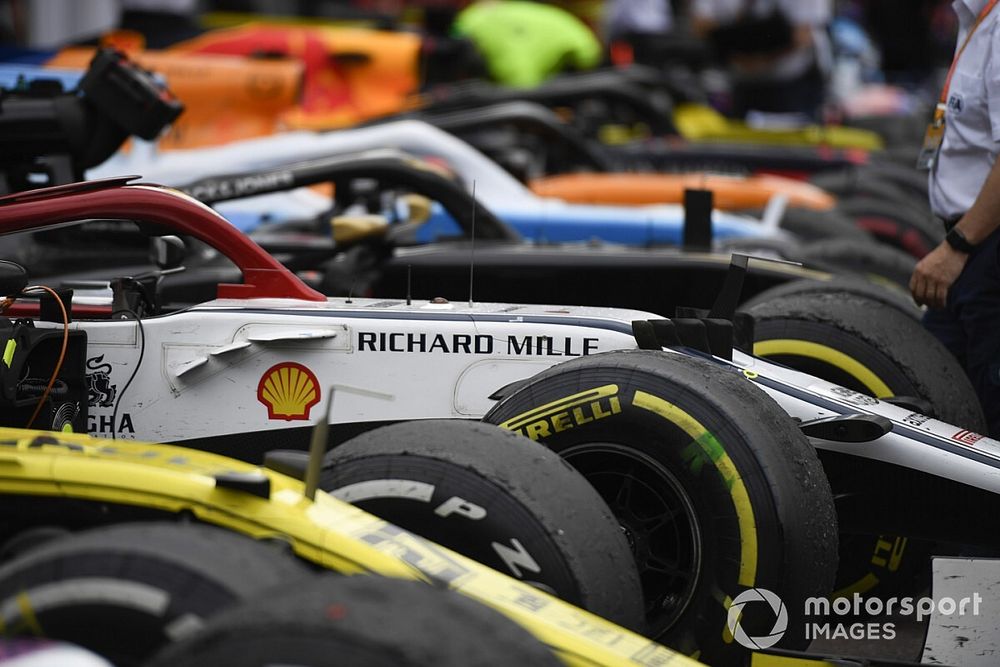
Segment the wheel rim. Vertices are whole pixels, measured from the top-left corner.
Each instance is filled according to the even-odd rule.
[[[645,601],[647,629],[651,636],[658,636],[670,628],[684,612],[692,600],[700,575],[702,563],[701,535],[692,501],[675,475],[654,459],[630,447],[614,443],[588,443],[564,449],[560,454],[587,478],[605,500],[618,520],[636,560]]]

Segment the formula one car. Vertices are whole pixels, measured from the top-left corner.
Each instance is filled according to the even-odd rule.
[[[287,133],[217,148],[165,153],[150,161],[148,155],[123,155],[91,171],[88,177],[97,178],[137,173],[152,181],[173,185],[186,185],[195,179],[218,175],[219,164],[229,165],[231,171],[271,168],[289,162],[305,161],[376,148],[394,148],[439,161],[461,176],[469,189],[475,184],[476,193],[494,213],[528,239],[552,242],[598,239],[639,245],[680,243],[684,209],[678,205],[649,206],[640,208],[570,204],[554,199],[539,198],[485,156],[445,132],[419,121],[407,121],[365,128],[320,134],[307,132]],[[755,219],[715,211],[713,217],[715,238],[767,238],[782,241],[793,238],[781,230],[768,228]],[[258,216],[276,220],[313,215],[328,206],[328,198],[318,195],[311,199],[305,192],[269,210],[258,210]],[[450,216],[437,211],[421,230],[422,240],[455,234],[459,230]],[[254,224],[252,218],[240,226],[249,232]],[[222,212],[232,219],[231,208]]]
[[[837,211],[877,238],[919,257],[940,241],[942,232],[927,208],[926,179],[888,160],[875,160],[863,165],[826,165],[805,190],[786,177],[774,180],[773,174],[793,171],[794,149],[772,154],[765,148],[752,153],[755,163],[715,151],[698,158],[686,147],[671,143],[660,147],[638,142],[632,148],[604,145],[588,139],[551,110],[529,102],[514,102],[452,112],[411,114],[465,140],[524,181],[538,194],[574,202],[647,204],[673,202],[669,195],[694,180],[695,186],[714,190],[718,207],[728,210],[764,208],[761,195],[783,194],[788,198],[789,212],[806,221],[782,220],[785,226],[808,237],[820,232],[810,227],[828,227],[827,234],[840,233],[832,216],[798,213],[797,208],[829,210],[833,202],[823,203],[817,194],[836,195]],[[817,157],[808,172],[821,168]],[[730,175],[728,180],[713,175],[713,171]]]
[[[360,650],[396,655],[397,664],[465,664],[475,654],[478,664],[500,665],[517,656],[528,664],[607,665],[696,663],[623,628],[319,492],[314,477],[303,482],[280,473],[282,458],[275,456],[264,468],[197,450],[131,441],[92,439],[80,434],[0,428],[0,490],[6,511],[0,523],[0,601],[5,635],[38,635],[71,641],[101,654],[121,666],[142,664],[164,645],[183,639],[188,648],[170,647],[157,664],[192,664],[181,659],[205,634],[201,627],[222,610],[247,599],[262,598],[254,616],[268,627],[236,633],[243,646],[227,646],[228,655],[215,655],[207,664],[244,665],[290,661],[288,644],[301,641],[294,664],[326,665],[331,649],[339,660]],[[543,461],[523,450],[525,458],[559,476],[560,460]],[[310,572],[320,569],[367,577],[343,577],[327,583]],[[562,524],[563,529],[595,536],[592,526]],[[440,649],[442,635],[458,634]],[[424,617],[414,625],[414,612]]]
[[[327,294],[395,297],[408,292],[413,275],[422,295],[463,299],[471,250],[475,249],[479,294],[486,300],[544,303],[570,300],[582,305],[627,307],[671,314],[680,306],[709,307],[724,283],[730,255],[660,249],[631,249],[618,247],[526,245],[515,241],[515,234],[449,180],[402,157],[384,152],[363,156],[309,162],[280,169],[206,179],[191,184],[187,191],[209,202],[331,180],[338,183],[337,211],[350,206],[356,182],[361,184],[361,200],[380,202],[400,188],[435,199],[477,244],[461,240],[409,247],[405,237],[421,227],[416,223],[381,227],[358,245],[343,252],[316,234],[328,234],[327,215],[295,225],[263,227],[254,238],[296,271],[319,272],[314,284]],[[912,303],[869,283],[836,281],[823,288],[815,280],[831,281],[832,275],[773,263],[754,271],[746,282],[742,298],[752,297],[761,323],[754,331],[756,351],[792,366],[885,399],[905,401],[950,422],[978,430],[985,428],[972,391],[953,359],[909,315],[915,313]],[[226,267],[214,263],[165,280],[160,294],[173,304],[189,304],[210,298]],[[909,261],[893,273],[889,260],[880,265],[865,264],[856,243],[831,247],[849,255],[859,272],[879,274],[904,282],[913,270]],[[888,312],[875,321],[864,311],[884,304],[904,312]],[[657,284],[657,290],[621,290],[621,284]],[[813,284],[784,288],[780,286],[796,278],[809,278]],[[854,303],[840,305],[831,293],[846,291]],[[341,224],[353,219],[336,218],[333,236],[342,242]],[[585,279],[569,274],[572,268],[585,268]],[[827,292],[823,298],[809,298],[814,292]],[[246,204],[249,213],[256,202],[253,197]],[[948,382],[940,382],[941,372],[948,372]]]
[[[610,245],[527,244],[453,182],[403,156],[384,151],[286,166],[282,168],[203,179],[187,186],[188,193],[223,208],[230,198],[277,191],[327,181],[338,183],[332,213],[283,225],[264,225],[252,237],[293,269],[315,277],[313,284],[326,294],[392,297],[409,292],[414,278],[421,294],[458,300],[466,296],[464,278],[473,260],[481,298],[493,301],[547,303],[567,300],[580,305],[625,307],[672,314],[679,307],[709,308],[723,286],[731,257],[726,251],[711,253],[695,249],[629,248]],[[934,396],[942,368],[952,367],[952,377],[961,377],[956,365],[908,315],[918,314],[910,299],[863,280],[848,281],[814,269],[854,269],[856,274],[884,276],[887,280],[905,282],[912,272],[912,260],[907,258],[894,269],[896,256],[882,252],[869,262],[859,250],[872,247],[847,240],[804,247],[796,254],[785,248],[783,257],[808,261],[809,269],[781,263],[761,264],[746,278],[741,298],[754,302],[762,321],[755,331],[759,354],[780,355],[781,361],[798,368],[804,363],[810,372],[883,398],[912,395],[929,401],[936,415],[978,430],[982,419],[957,407],[975,405],[971,390],[960,380],[951,386],[965,388],[960,395]],[[352,223],[373,223],[373,217],[336,216],[337,212],[352,211],[357,200],[395,208],[384,201],[406,201],[398,221],[424,216],[428,206],[415,206],[411,195],[399,196],[401,190],[431,199],[462,226],[462,237],[414,246],[411,238],[420,235],[420,221],[371,227],[353,248],[347,238]],[[160,294],[177,305],[211,298],[221,267],[192,267],[186,274],[165,278]],[[804,293],[837,291],[887,304],[904,312],[891,327],[886,316],[876,323],[855,304],[847,309],[823,299],[807,299]],[[685,234],[694,245],[711,239],[707,217],[690,216]],[[254,196],[225,210],[243,210],[255,225],[254,206],[267,211],[269,194],[259,204]],[[657,290],[622,290],[622,284],[657,284]],[[903,338],[920,351],[906,356],[897,339]],[[885,328],[895,328],[894,341],[877,342]],[[819,250],[838,250],[843,254],[824,262]],[[901,368],[918,380],[916,385],[899,377]],[[813,283],[783,287],[797,278]],[[329,241],[331,214],[335,244]],[[855,363],[838,363],[835,358],[851,358]],[[881,379],[872,383],[872,368]]]
[[[59,428],[67,423],[115,438],[162,439],[258,461],[273,447],[304,447],[308,421],[329,386],[337,392],[332,418],[335,441],[380,423],[427,417],[480,418],[495,402],[490,395],[565,358],[621,347],[634,347],[632,335],[581,326],[605,310],[494,305],[465,312],[449,303],[327,299],[299,282],[294,275],[204,205],[173,191],[110,180],[10,195],[0,207],[3,231],[37,229],[67,215],[74,219],[132,218],[130,198],[144,224],[160,225],[220,247],[239,264],[245,282],[221,287],[220,300],[161,316],[152,302],[154,281],[124,280],[108,300],[80,298],[69,304],[70,328],[82,331],[68,353],[78,375],[64,380],[68,388],[81,387],[81,363],[95,376],[87,398],[55,393],[33,423]],[[695,502],[671,482],[671,468],[628,471],[650,455],[634,451],[580,451],[576,465],[597,465],[588,478],[615,509],[633,542],[646,601],[648,631],[688,651],[701,650],[706,657],[742,650],[719,639],[727,611],[706,592],[716,587],[735,592],[739,581],[771,586],[793,597],[823,594],[831,584],[836,556],[832,499],[822,492],[809,499],[806,487],[822,477],[815,456],[801,435],[771,401],[756,408],[775,415],[766,439],[778,437],[793,457],[767,469],[789,477],[778,485],[802,499],[773,511],[810,506],[810,513],[794,513],[767,529],[783,524],[790,533],[807,532],[818,539],[786,545],[798,554],[787,565],[761,557],[740,535],[749,530],[746,511],[738,522],[724,472],[705,471],[705,496]],[[12,323],[7,340],[22,340],[38,330],[38,353],[50,363],[32,359],[35,345],[11,344],[11,396],[22,405],[25,424],[38,407],[45,376],[53,371],[60,325],[33,320]],[[710,393],[691,385],[683,392],[709,409],[697,420],[725,420],[719,397],[738,390],[734,405],[752,404],[752,387],[710,367],[703,371],[724,376]],[[607,390],[568,410],[583,422],[604,420],[622,412],[621,396]],[[710,544],[702,544],[690,510],[671,517],[692,502],[706,503],[729,518],[711,530]],[[533,571],[521,565],[538,550],[523,543],[512,562],[514,573],[529,578]],[[687,439],[686,431],[674,431],[671,412],[658,428],[666,439]],[[20,297],[5,313],[13,317],[39,310]],[[449,377],[447,392],[428,391],[431,377]],[[654,374],[674,386],[692,381],[673,378],[664,366]],[[686,357],[670,355],[687,376],[693,372]],[[417,325],[410,337],[392,328],[407,321]],[[801,572],[790,564],[804,560],[818,565]],[[740,429],[739,441],[765,438]],[[650,489],[628,498],[634,482]],[[687,399],[671,398],[683,410],[693,410]],[[812,477],[801,476],[802,461],[813,468]],[[679,530],[680,541],[660,539]],[[398,354],[412,344],[414,355]],[[424,360],[435,364],[432,375]],[[16,284],[3,291],[18,293]]]
[[[773,178],[749,181],[701,173],[681,176],[645,174],[625,177],[613,175],[565,176],[554,182],[541,182],[535,185],[536,192],[583,203],[620,203],[618,193],[627,192],[627,198],[656,196],[645,203],[679,203],[679,189],[693,184],[716,191],[716,202],[724,208],[762,209],[770,195],[786,194],[789,205],[781,224],[807,239],[850,236],[845,217],[827,212],[799,212],[798,207],[830,209],[832,197],[811,186]],[[466,112],[426,115],[427,119],[476,143],[502,164],[518,171],[525,169],[615,169],[620,161],[600,154],[608,150],[585,142],[550,111],[529,103],[509,103]],[[238,121],[228,107],[196,105],[196,110],[158,141],[158,146],[169,148],[174,137],[182,136],[187,145],[197,145],[201,135],[216,143],[220,138],[259,134],[272,124],[293,86],[294,75],[280,69],[255,71],[255,81],[268,81],[267,88],[278,91],[267,95],[268,104],[247,105],[242,97],[218,94],[220,80],[245,92],[256,88],[231,75],[243,71],[225,58],[195,58],[182,69],[183,77],[172,77],[176,71],[173,61],[146,55],[142,63],[162,69],[169,77],[178,79],[177,90],[189,100],[210,90],[215,97],[239,108]],[[918,257],[939,240],[940,232],[923,210],[915,210],[910,200],[895,189],[893,182],[869,170],[862,181],[877,197],[845,197],[842,212],[878,237],[905,249]],[[501,210],[510,208],[510,201],[526,201],[529,222],[533,223],[543,213],[527,199],[523,188],[516,199],[509,198],[513,187],[488,161],[457,154],[452,161],[474,167],[466,178],[483,182],[488,198]],[[373,136],[371,146],[406,145],[448,161],[456,146],[438,141],[435,149],[434,134],[422,141],[419,134],[402,145],[390,130],[387,137]],[[61,70],[34,69],[24,65],[4,68],[0,75],[13,84],[14,80],[61,77],[64,89],[75,85],[76,80]],[[557,214],[562,221],[573,225],[575,216],[593,234],[593,224],[614,211],[576,207]],[[633,218],[641,236],[650,216],[618,211],[618,217]],[[74,180],[51,173],[48,185]],[[134,160],[127,171],[144,171],[148,166]],[[616,224],[613,231],[602,232],[620,239],[624,228]],[[521,164],[525,159],[510,156],[530,154],[531,167]],[[510,216],[516,221],[524,216],[516,210]],[[257,110],[250,114],[242,113],[247,106]],[[226,118],[225,126],[218,126],[217,118]],[[86,148],[75,138],[77,151]],[[534,134],[542,129],[541,144]],[[676,227],[678,214],[668,224]],[[193,79],[188,75],[195,71],[202,73]]]
[[[127,57],[138,66],[156,72],[157,76],[169,82],[172,93],[180,100],[187,100],[184,114],[162,132],[151,135],[146,139],[155,139],[161,149],[206,146],[273,133],[283,113],[293,106],[298,98],[303,67],[299,62],[291,60],[261,60],[248,68],[244,58],[217,56],[189,56],[181,62],[151,52]],[[49,67],[23,62],[13,62],[0,66],[0,84],[9,89],[17,88],[17,81],[58,80],[65,90],[75,89],[95,51],[76,51],[77,56]],[[122,52],[116,52],[121,59],[126,57]],[[24,59],[33,60],[32,56],[25,54]]]
[[[31,349],[8,343],[14,398],[39,407],[38,425],[81,424],[84,413],[93,431],[119,439],[134,437],[174,441],[257,460],[274,446],[303,446],[310,414],[329,386],[338,394],[331,420],[342,432],[388,421],[441,417],[487,420],[541,441],[577,467],[607,500],[632,543],[646,597],[646,619],[651,632],[681,650],[724,661],[737,648],[723,638],[729,602],[744,588],[765,587],[792,601],[824,594],[833,581],[838,545],[854,535],[889,533],[997,547],[980,523],[996,512],[1000,442],[734,350],[729,310],[721,305],[712,317],[664,319],[646,312],[601,308],[454,303],[443,300],[324,298],[201,203],[173,191],[116,180],[26,192],[0,199],[0,229],[7,233],[95,218],[138,220],[149,233],[177,232],[223,250],[239,266],[243,283],[218,285],[218,298],[177,312],[157,312],[154,276],[116,279],[110,295],[69,303],[70,324],[51,322],[59,302],[33,303],[20,296],[5,312],[16,317],[7,341],[34,329],[51,348],[29,364]],[[73,357],[100,375],[88,400],[39,399],[39,377],[53,376],[53,346],[62,329],[83,332]],[[895,545],[866,553],[867,583],[899,564]],[[790,628],[803,621],[792,608]],[[788,646],[805,640],[790,631]],[[24,281],[3,290],[16,295]]]
[[[147,156],[120,156],[89,172],[92,178],[138,172],[151,180],[177,186],[187,186],[217,201],[220,193],[205,193],[191,179],[218,176],[218,164],[241,165],[246,172],[243,180],[233,173],[232,183],[240,181],[235,192],[258,190],[260,179],[255,174],[293,162],[313,160],[374,147],[398,148],[438,164],[443,161],[500,218],[526,239],[544,243],[600,240],[646,246],[683,243],[685,208],[678,205],[633,207],[568,204],[557,199],[537,197],[504,170],[477,151],[441,130],[417,121],[404,121],[353,130],[325,134],[293,133],[250,141],[216,149],[170,152],[150,161]],[[831,265],[865,265],[867,271],[906,284],[912,272],[912,261],[901,253],[862,242],[868,235],[839,220],[810,220],[806,228],[798,218],[788,218],[789,231],[776,227],[775,222],[781,220],[780,210],[765,224],[755,219],[713,211],[711,239],[721,242],[744,239],[753,247],[765,247],[793,260],[813,260]],[[318,192],[297,191],[260,200],[219,204],[221,213],[245,231],[251,231],[263,221],[311,218],[328,210],[329,198]],[[415,240],[424,241],[461,234],[453,212],[434,207],[429,220],[416,231]],[[798,250],[792,232],[801,230],[805,238],[828,238],[835,243]]]
[[[505,246],[499,254],[493,253],[494,259],[491,263],[497,271],[524,277],[526,265],[520,260],[524,255],[529,263],[534,261],[542,266],[550,267],[554,258],[558,265],[588,264],[596,267],[595,262],[619,262],[623,259],[629,259],[631,264],[641,264],[649,269],[656,267],[657,275],[649,274],[649,278],[664,282],[672,291],[686,285],[687,294],[664,295],[664,300],[648,301],[640,300],[632,306],[662,312],[673,312],[675,304],[698,305],[709,301],[704,294],[714,295],[721,283],[718,277],[728,262],[728,257],[715,257],[685,253],[678,264],[678,255],[639,251],[637,257],[605,252],[602,259],[595,250],[584,248],[570,248],[542,250],[523,246]],[[840,246],[810,248],[797,258],[807,258],[821,266],[824,259],[820,251],[836,252],[830,259],[841,265],[847,261],[853,268],[867,272],[878,272],[891,280],[904,281],[908,278],[911,270],[909,264],[903,265],[891,273],[892,257],[875,256],[874,261],[863,262],[866,256],[862,253],[866,248],[854,243],[847,243]],[[66,136],[66,145],[60,144],[56,155],[48,155],[43,158],[33,158],[32,173],[37,174],[40,161],[48,164],[65,163],[67,175],[87,164],[88,157],[93,151],[93,146],[83,143],[76,136]],[[476,205],[472,200],[446,183],[438,183],[435,189],[440,199],[445,202],[444,210],[454,219],[462,219],[467,231],[469,210],[475,211]],[[212,182],[220,187],[214,189],[196,188],[201,196],[218,200],[225,190],[231,196],[247,189],[259,188],[269,182],[270,176],[259,177],[252,173],[243,178],[235,178],[221,181],[217,179]],[[144,244],[137,248],[130,246],[128,241],[104,233],[101,237],[103,246],[101,262],[108,261],[113,256],[122,259],[135,258],[137,249],[141,258],[144,254]],[[529,290],[520,290],[508,276],[498,281],[489,281],[501,286],[511,286],[511,292],[496,294],[493,298],[500,300],[562,300],[558,293],[548,297],[539,294],[534,280],[529,280]],[[886,378],[883,385],[874,384],[867,379],[859,378],[866,388],[883,397],[888,397],[890,393],[901,393],[907,395],[922,395],[926,392],[913,391],[911,383],[905,380],[901,383]],[[484,209],[480,206],[479,215],[480,239],[490,239],[492,235],[499,239],[514,238],[514,233],[507,230]],[[398,160],[394,163],[383,160],[381,173],[385,176],[385,169],[399,172],[404,185],[413,185],[405,180],[424,182],[427,175],[424,171],[412,168]],[[442,252],[456,258],[461,265],[465,262],[465,249],[454,245],[436,247],[433,253],[422,253],[424,280],[426,280],[426,271],[436,264],[434,257]],[[63,271],[71,268],[71,262],[64,252],[56,252],[57,248],[47,242],[40,246],[43,261],[57,266]],[[573,300],[582,299],[583,303],[628,305],[621,302],[619,297],[599,291],[573,295]],[[784,281],[797,272],[789,270],[768,272],[762,277],[759,272],[755,277],[764,281],[762,285],[772,284],[776,281]],[[459,152],[457,156],[459,163],[468,162],[473,165],[478,164],[486,166],[488,176],[490,164],[473,151],[466,149],[465,153]],[[78,243],[71,238],[75,253],[89,263],[95,258],[92,250],[89,254],[83,250],[93,248],[92,235],[86,244]],[[7,155],[4,167],[9,172],[18,173],[20,153],[16,150]],[[340,177],[351,172],[355,164],[346,162],[332,167],[327,177]],[[210,297],[218,280],[210,276],[207,282],[208,296],[193,298],[189,294],[184,297],[188,302]],[[381,280],[379,285],[368,287],[362,281],[357,284],[359,291],[379,290],[388,284]],[[973,422],[967,422],[954,412],[940,412],[941,416],[974,426]],[[431,286],[437,294],[442,294],[441,289],[449,289],[450,277],[443,282]],[[164,293],[174,296],[173,302],[182,301],[170,284],[164,284]],[[251,210],[247,216],[250,225],[256,224],[262,216],[259,210],[256,214]],[[52,172],[49,176],[50,181],[58,182],[66,179],[66,174]],[[196,272],[190,272],[183,282],[187,291],[191,291],[194,281],[190,277]],[[500,172],[500,191],[504,190],[510,179]],[[343,286],[344,293],[350,292],[357,278],[351,275],[350,283]],[[41,267],[37,257],[30,261],[37,276]],[[50,241],[54,232],[44,232],[35,238]],[[608,275],[609,279],[598,284],[614,285],[617,279]],[[511,259],[517,259],[517,266],[513,268],[505,267]],[[759,284],[756,289],[746,290],[750,294],[755,294],[763,287]],[[870,366],[870,360],[861,357],[862,366]],[[904,364],[892,363],[888,366],[913,366],[912,362]],[[314,239],[319,242],[321,252],[325,243],[324,239]],[[302,258],[300,254],[292,263],[301,264]],[[270,185],[285,183],[280,177]],[[696,242],[708,244],[708,237],[704,235],[704,239]],[[442,266],[434,269],[435,274],[440,274]],[[320,197],[320,204],[326,206],[326,201]],[[443,263],[455,265],[452,259]],[[818,275],[800,272],[796,275]],[[102,132],[95,132],[95,136],[102,137]],[[491,251],[486,251],[486,257],[490,256]],[[680,270],[680,274],[675,275],[675,270]],[[492,174],[498,172],[494,166]],[[659,274],[662,269],[668,273]],[[402,287],[393,290],[398,293]],[[693,273],[698,268],[699,274]],[[856,351],[853,356],[858,359]]]
[[[95,54],[86,73],[72,92],[66,92],[58,81],[35,81],[4,92],[0,128],[3,137],[2,176],[0,191],[7,192],[36,187],[38,183],[56,184],[82,179],[84,170],[104,162],[132,135],[151,140],[180,114],[184,108],[161,82],[117,52],[102,49]]]
[[[562,75],[530,89],[499,86],[483,81],[456,79],[475,74],[475,49],[457,50],[441,47],[456,41],[404,31],[398,32],[312,25],[253,23],[209,32],[154,53],[154,57],[173,59],[177,70],[189,55],[253,56],[263,52],[300,61],[304,70],[301,104],[283,119],[292,127],[322,129],[341,127],[419,107],[446,108],[481,106],[491,102],[527,99],[572,112],[575,124],[596,130],[609,125],[640,124],[654,135],[679,135],[696,142],[700,140],[819,146],[871,150],[883,147],[878,134],[856,128],[814,125],[790,130],[758,129],[724,119],[704,105],[689,101],[675,108],[672,99],[679,91],[655,69],[642,67],[606,69]],[[90,57],[86,49],[65,49],[46,63],[55,67],[70,67]],[[146,54],[136,50],[135,57],[141,60]]]

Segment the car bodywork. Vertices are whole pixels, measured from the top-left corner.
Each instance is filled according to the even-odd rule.
[[[393,300],[329,299],[307,287],[288,270],[205,205],[176,191],[112,180],[27,192],[0,199],[0,231],[10,233],[90,218],[136,219],[194,237],[219,249],[239,266],[244,283],[218,285],[218,299],[173,313],[139,319],[111,319],[111,303],[83,306],[76,316],[106,318],[74,321],[69,327],[88,332],[88,358],[110,366],[109,380],[120,388],[107,406],[94,406],[91,423],[96,434],[198,443],[196,439],[216,434],[212,446],[245,458],[281,443],[288,447],[307,432],[310,402],[331,386],[338,395],[331,422],[341,425],[425,417],[478,417],[491,406],[503,387],[565,359],[613,349],[653,347],[667,354],[695,354],[731,369],[767,392],[793,417],[804,422],[862,414],[881,424],[877,432],[859,442],[822,428],[812,439],[817,448],[850,462],[852,479],[866,479],[865,470],[880,471],[887,464],[900,484],[905,477],[917,485],[932,478],[963,491],[934,499],[934,507],[943,510],[954,502],[967,508],[960,520],[946,511],[941,527],[930,516],[898,511],[900,502],[926,502],[883,485],[850,489],[863,499],[886,494],[887,501],[874,507],[863,503],[857,520],[935,527],[955,531],[970,529],[979,513],[995,508],[1000,490],[1000,443],[735,350],[713,348],[714,356],[639,335],[636,323],[662,319],[648,312],[578,307]],[[286,382],[285,377],[314,390],[279,408],[268,396],[267,382]],[[597,403],[582,418],[613,418],[611,403]],[[30,315],[35,304],[17,302],[7,314]],[[36,327],[59,328],[54,322],[37,322]],[[963,506],[971,492],[978,503]]]
[[[532,180],[529,184],[532,191],[540,196],[557,198],[572,202],[630,205],[682,202],[685,189],[707,189],[713,192],[715,206],[723,210],[732,210],[764,208],[773,196],[785,196],[789,205],[815,210],[832,210],[835,205],[836,199],[815,186],[775,176],[763,175],[746,177],[697,172],[685,174],[605,174],[601,173],[556,175]]]
[[[547,242],[602,240],[643,245],[680,243],[682,237],[684,208],[674,204],[637,207],[572,204],[551,198],[538,197],[508,173],[464,142],[429,124],[418,121],[401,121],[369,127],[328,133],[295,132],[248,141],[220,148],[166,153],[153,159],[141,154],[122,155],[89,172],[92,179],[138,173],[150,181],[176,186],[219,174],[220,165],[231,171],[273,168],[289,162],[306,161],[372,149],[396,149],[442,164],[458,176],[496,215],[528,239]],[[265,216],[272,220],[313,216],[328,207],[328,198],[316,193],[296,193],[274,196],[265,202],[231,203],[219,209],[227,217],[245,219],[241,227],[247,232]],[[737,238],[764,238],[788,242],[792,237],[782,230],[763,225],[755,218],[713,211],[713,236],[718,239]],[[459,231],[451,215],[437,209],[421,231],[421,241],[454,234]]]
[[[171,518],[185,513],[201,521],[258,539],[281,539],[300,558],[342,574],[371,574],[415,580],[448,587],[502,612],[537,636],[568,665],[698,664],[686,657],[424,539],[414,535],[321,492],[308,499],[303,482],[274,471],[206,452],[158,444],[91,439],[84,435],[0,428],[0,493],[11,506],[19,499],[25,508],[47,501],[64,501],[68,509],[79,501],[110,506],[151,510]]]

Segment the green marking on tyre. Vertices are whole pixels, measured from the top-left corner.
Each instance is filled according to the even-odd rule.
[[[688,447],[696,447],[702,452],[691,459],[700,471],[705,459],[711,461],[729,491],[736,511],[740,534],[740,567],[738,584],[752,588],[755,584],[757,565],[757,539],[755,517],[746,487],[735,465],[718,439],[691,415],[679,407],[657,396],[638,390],[634,394],[632,405],[659,415],[688,434],[693,441]]]

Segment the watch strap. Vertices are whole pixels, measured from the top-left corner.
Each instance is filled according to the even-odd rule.
[[[950,228],[946,235],[945,239],[950,246],[956,250],[968,254],[974,251],[976,246],[969,241],[957,226]]]

